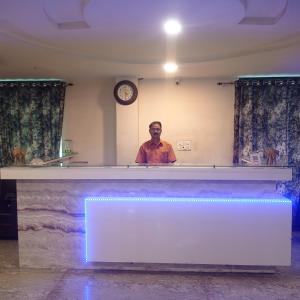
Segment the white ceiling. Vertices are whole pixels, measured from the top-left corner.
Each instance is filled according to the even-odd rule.
[[[25,78],[48,77],[63,78],[67,80],[96,78],[103,77],[131,76],[149,78],[160,78],[166,77],[161,65],[168,60],[177,61],[179,68],[176,77],[207,77],[234,78],[240,75],[281,73],[300,74],[300,0],[294,0],[79,0],[0,0],[0,78]],[[181,21],[183,28],[182,33],[174,38],[167,37],[162,29],[163,22],[169,18],[176,18]]]

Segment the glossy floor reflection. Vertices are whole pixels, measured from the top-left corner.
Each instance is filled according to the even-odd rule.
[[[292,266],[288,268],[279,268],[277,273],[273,274],[212,274],[200,273],[196,274],[182,273],[154,273],[132,272],[108,272],[88,270],[70,270],[59,272],[53,270],[23,269],[18,268],[18,258],[17,241],[0,241],[0,300],[21,299],[19,300],[54,299],[86,300],[103,299],[142,299],[147,300],[170,299],[206,299],[210,300],[225,299],[247,300],[251,299],[286,300],[300,299],[300,232],[293,234]]]

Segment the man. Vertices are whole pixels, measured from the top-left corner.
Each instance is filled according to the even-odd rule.
[[[162,127],[161,122],[157,121],[153,121],[149,126],[149,132],[151,136],[151,140],[148,141],[142,144],[138,152],[136,159],[136,163],[143,164],[157,164],[172,163],[176,161],[176,157],[173,150],[172,145],[160,139],[160,136],[162,131]]]

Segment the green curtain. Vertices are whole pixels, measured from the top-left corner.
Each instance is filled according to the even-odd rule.
[[[287,162],[289,166],[293,167],[293,181],[279,184],[278,187],[282,192],[286,196],[293,200],[294,208],[295,213],[299,201],[300,189],[300,87],[300,78],[291,77],[293,78],[266,78],[260,79],[254,78],[240,79],[235,82],[234,134],[234,153],[233,162],[239,165],[241,157],[248,157],[250,152],[268,148],[274,148],[278,150],[280,155],[287,156]]]
[[[60,138],[61,140],[66,83],[61,81],[22,81],[24,82],[14,81],[9,82],[0,82],[0,166],[7,166],[13,163],[12,151],[14,147],[22,149],[26,154],[25,158],[26,162],[30,162],[34,158],[39,158],[48,160],[59,156]]]

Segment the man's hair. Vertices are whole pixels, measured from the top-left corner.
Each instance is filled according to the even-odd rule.
[[[151,128],[154,124],[158,124],[160,127],[161,129],[162,127],[162,125],[160,121],[154,121],[149,124],[149,129],[151,129]]]

